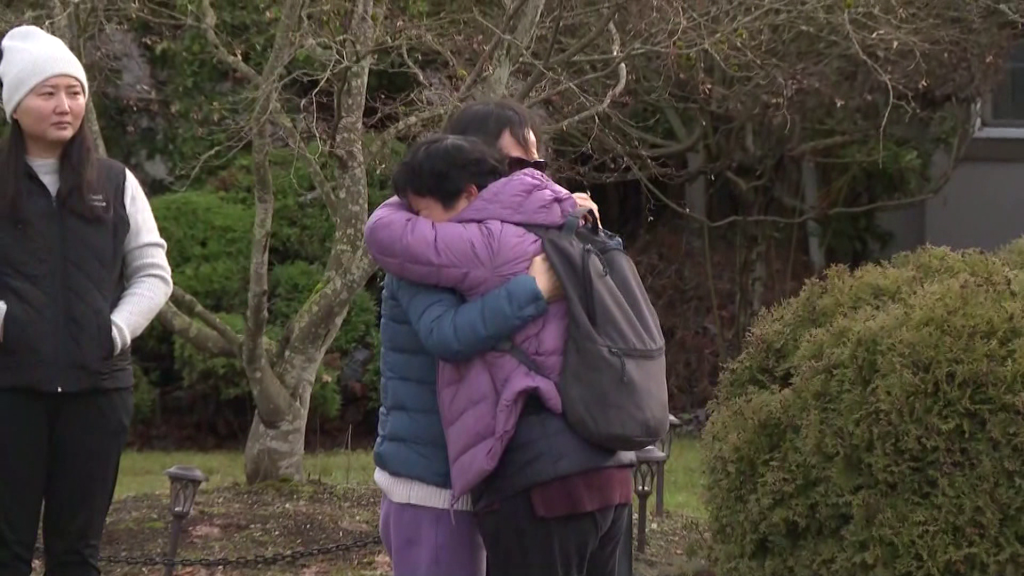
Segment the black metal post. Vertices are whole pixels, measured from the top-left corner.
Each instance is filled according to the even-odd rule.
[[[170,541],[167,554],[167,558],[174,561],[176,558],[182,530],[184,517],[179,515],[172,516]],[[165,565],[164,576],[173,576],[175,571],[175,565],[170,563]]]
[[[656,491],[655,514],[656,517],[661,517],[664,513],[664,504],[665,462],[656,463]]]
[[[175,466],[164,472],[170,481],[170,512],[172,516],[171,533],[167,557],[171,562],[165,565],[164,576],[174,576],[175,566],[173,562],[176,558],[182,532],[183,522],[191,514],[199,487],[203,483],[209,478],[197,468],[184,466]]]
[[[662,452],[652,445],[636,452],[637,465],[634,471],[634,490],[638,498],[637,553],[643,554],[646,550],[647,538],[647,501],[654,491],[654,486],[657,476],[656,471],[659,465],[663,465],[667,458],[666,454]]]
[[[641,554],[645,553],[647,542],[647,503],[650,493],[638,495],[639,506],[638,513],[637,542],[637,552]]]
[[[681,421],[673,415],[669,413],[669,429],[665,436],[655,443],[654,447],[664,453],[665,461],[671,458],[673,440],[677,429],[681,426]],[[664,513],[664,502],[665,462],[659,462],[656,468],[655,490],[656,488],[655,517],[661,517]]]

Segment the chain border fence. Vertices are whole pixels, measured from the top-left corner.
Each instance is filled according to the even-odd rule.
[[[331,545],[265,555],[212,558],[186,558],[174,559],[163,557],[140,557],[128,555],[110,556],[99,556],[100,563],[120,565],[150,567],[164,566],[191,567],[195,566],[214,568],[234,566],[241,567],[262,567],[295,562],[301,560],[367,548],[381,543],[380,535],[375,535],[370,537],[362,538]],[[37,557],[43,555],[43,547],[36,545],[35,552]]]

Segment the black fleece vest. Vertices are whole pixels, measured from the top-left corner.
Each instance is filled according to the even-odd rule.
[[[0,348],[0,388],[18,388],[57,393],[132,387],[133,380],[129,350],[115,356],[110,315],[124,291],[123,265],[125,240],[130,226],[124,202],[125,167],[109,159],[99,159],[97,167],[97,193],[87,198],[66,195],[60,189],[56,200],[29,165],[25,166],[21,199],[14,214],[0,216],[0,297],[7,305]],[[102,210],[103,216],[91,219],[72,208],[82,202]]]

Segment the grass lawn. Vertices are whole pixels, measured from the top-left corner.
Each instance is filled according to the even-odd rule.
[[[666,467],[665,508],[669,510],[691,516],[703,518],[705,514],[702,498],[703,482],[703,463],[698,441],[691,438],[675,438],[673,442],[672,455]]]
[[[211,478],[203,490],[244,482],[243,455],[239,452],[147,452],[127,452],[123,455],[115,498],[168,491],[168,481],[162,472],[176,464],[196,466]],[[673,446],[673,456],[666,465],[666,510],[700,517],[704,515],[701,502],[702,464],[697,440],[677,437]],[[337,451],[307,454],[304,460],[304,469],[308,478],[344,486],[372,484],[373,465],[371,453],[367,451]]]
[[[123,454],[118,482],[114,498],[168,491],[169,483],[163,472],[176,464],[199,467],[210,479],[202,490],[245,482],[242,452],[227,451],[221,452],[190,452],[128,451]],[[339,451],[307,454],[304,459],[304,469],[308,478],[340,485],[366,485],[372,483],[373,467],[372,456],[369,451]]]

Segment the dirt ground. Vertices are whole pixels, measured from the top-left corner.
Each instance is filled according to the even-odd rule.
[[[233,486],[200,492],[193,514],[186,522],[178,558],[196,558],[249,557],[322,547],[341,543],[375,538],[379,500],[379,493],[375,487],[339,487],[331,484],[311,482],[300,484],[260,486],[255,488]],[[103,543],[103,556],[162,557],[165,553],[170,531],[167,498],[164,494],[121,499],[112,506]],[[364,548],[270,566],[242,568],[232,566],[219,568],[179,567],[178,576],[277,576],[286,575],[313,576],[377,576],[391,573],[389,563],[379,544],[373,543]],[[698,570],[699,564],[689,561],[704,539],[696,521],[669,513],[664,518],[651,521],[648,553],[634,557],[636,576],[675,576],[708,575]],[[163,567],[144,567],[104,562],[104,575],[161,575]]]
[[[708,569],[702,558],[706,557],[710,541],[699,520],[684,515],[673,514],[669,509],[662,518],[650,518],[648,525],[648,546],[644,554],[639,554],[634,551],[634,576],[714,576],[714,572]],[[634,531],[636,526],[636,518],[634,518]]]

